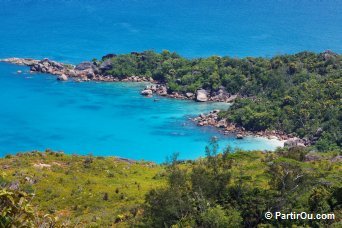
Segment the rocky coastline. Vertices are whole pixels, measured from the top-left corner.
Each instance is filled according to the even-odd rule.
[[[231,134],[235,135],[237,139],[242,139],[247,136],[255,136],[262,137],[270,139],[276,139],[284,142],[284,146],[291,147],[305,147],[311,145],[311,141],[309,140],[301,139],[291,134],[287,134],[281,131],[275,130],[253,131],[246,130],[246,129],[233,123],[228,122],[226,118],[220,118],[219,115],[220,110],[214,110],[207,114],[201,114],[196,117],[190,119],[198,124],[196,125],[201,127],[206,126],[210,126],[215,128],[221,133],[225,135],[229,135]]]
[[[71,79],[78,82],[92,81],[109,82],[147,82],[152,84],[147,85],[145,89],[141,91],[141,95],[150,97],[155,94],[161,96],[177,99],[190,100],[194,100],[200,102],[233,102],[237,97],[237,95],[232,95],[226,92],[222,86],[218,91],[212,92],[202,89],[197,90],[195,93],[189,92],[184,93],[174,92],[170,92],[165,84],[154,80],[151,78],[140,76],[129,76],[122,78],[115,77],[112,75],[106,75],[105,73],[108,68],[111,67],[109,61],[105,61],[100,64],[96,62],[83,62],[77,65],[67,64],[62,63],[50,60],[46,58],[41,60],[26,58],[9,58],[0,60],[0,62],[13,63],[11,64],[22,65],[30,67],[30,73],[48,73],[57,76],[57,80],[64,81]]]
[[[88,81],[118,82],[149,82],[154,83],[155,81],[150,78],[135,76],[130,76],[122,79],[109,75],[105,75],[101,74],[102,68],[94,63],[92,62],[83,62],[77,65],[67,64],[62,63],[50,60],[46,58],[41,60],[37,60],[28,58],[9,58],[5,59],[1,59],[0,62],[4,62],[18,65],[22,65],[30,67],[30,73],[45,73],[49,74],[56,75],[58,80],[66,81],[67,80],[72,79],[79,82]]]
[[[30,69],[30,73],[45,73],[55,75],[59,81],[66,81],[71,79],[77,82],[97,81],[104,82],[145,82],[150,83],[141,91],[141,95],[151,97],[155,94],[160,96],[185,100],[192,100],[200,102],[225,102],[229,103],[234,101],[239,96],[227,93],[222,86],[218,91],[212,92],[202,89],[197,90],[195,93],[189,92],[184,93],[170,92],[165,84],[156,81],[151,78],[136,76],[130,76],[123,78],[118,78],[111,75],[107,75],[103,74],[108,67],[108,60],[99,65],[95,62],[83,62],[77,65],[67,64],[61,63],[47,59],[38,60],[27,58],[8,58],[6,59],[1,59],[0,62],[4,62],[19,65],[28,66]],[[202,114],[192,119],[199,126],[212,126],[218,129],[220,133],[227,135],[232,134],[236,135],[236,139],[241,139],[246,136],[250,135],[285,141],[284,146],[306,146],[311,144],[310,141],[297,138],[290,134],[286,134],[280,131],[261,131],[255,132],[249,131],[232,123],[228,123],[226,119],[220,119],[218,115],[219,110],[215,110],[205,115],[206,114]],[[18,75],[22,73],[22,71],[18,71]]]
[[[223,102],[230,103],[234,101],[237,97],[237,95],[232,95],[228,93],[225,92],[224,88],[220,88],[218,91],[211,94],[207,91],[203,89],[200,89],[195,92],[197,93],[188,92],[184,93],[172,92],[168,92],[167,86],[163,84],[153,84],[151,85],[147,85],[145,89],[141,91],[141,94],[145,96],[151,96],[154,94],[171,98],[186,100],[194,100],[198,102]]]

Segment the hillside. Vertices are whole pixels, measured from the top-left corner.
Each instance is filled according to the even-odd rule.
[[[17,197],[22,206],[28,204],[33,205],[34,216],[23,219],[32,222],[33,226],[53,224],[57,227],[64,225],[68,227],[104,227],[108,226],[123,227],[133,226],[154,227],[177,225],[176,227],[191,226],[205,227],[209,224],[219,224],[212,227],[242,226],[251,227],[262,224],[292,224],[316,226],[326,224],[337,224],[341,219],[341,174],[342,170],[341,157],[338,152],[314,153],[302,148],[280,149],[275,153],[266,153],[258,151],[250,152],[237,151],[233,154],[230,149],[218,150],[216,142],[212,141],[206,149],[207,158],[198,160],[181,162],[171,158],[169,165],[157,165],[146,162],[136,162],[119,158],[68,155],[51,151],[23,153],[0,159],[1,176],[0,183],[2,187],[0,203],[6,206],[6,195],[11,193],[13,198]],[[306,220],[290,221],[266,220],[263,214],[267,211],[280,211],[284,212],[301,211],[316,213],[333,213],[338,217],[334,220],[310,221]],[[32,200],[30,195],[24,196],[22,192],[34,193]],[[0,221],[9,221],[5,214]]]
[[[127,222],[133,217],[141,215],[141,204],[143,204],[145,195],[150,189],[160,187],[165,185],[165,180],[162,178],[164,174],[164,168],[153,163],[145,162],[139,162],[111,157],[101,157],[70,155],[48,151],[43,153],[37,152],[21,153],[14,156],[9,156],[0,159],[0,171],[1,169],[0,186],[17,191],[18,190],[34,194],[31,204],[37,206],[37,210],[43,214],[51,214],[58,217],[59,224],[65,224],[71,227],[77,224],[81,227],[85,224],[89,226],[93,225],[108,225],[118,223],[123,220]]]

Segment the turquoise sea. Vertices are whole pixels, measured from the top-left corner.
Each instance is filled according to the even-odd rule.
[[[207,56],[215,54],[241,57],[248,56],[270,56],[307,50],[319,52],[328,49],[341,53],[342,49],[342,2],[337,0],[300,0],[296,1],[280,0],[269,0],[213,1],[204,0],[194,1],[110,0],[2,0],[0,10],[0,58],[18,57],[48,58],[73,64],[109,53],[122,53],[152,49],[158,51],[165,49],[176,51],[189,58]],[[180,158],[191,159],[204,155],[204,147],[212,136],[218,136],[222,147],[228,145],[245,149],[273,149],[282,143],[265,139],[249,137],[243,140],[237,140],[233,137],[219,135],[214,129],[197,127],[187,118],[218,108],[229,108],[220,104],[206,104],[162,98],[157,102],[139,95],[139,91],[145,85],[136,83],[95,83],[57,82],[53,76],[40,74],[31,75],[27,73],[28,68],[0,63],[0,156],[21,151],[52,149],[79,154],[110,155],[161,162],[173,152],[180,152]],[[18,69],[24,70],[24,74],[15,74]]]
[[[188,118],[197,114],[219,108],[227,108],[227,104],[218,104],[200,103],[163,98],[156,102],[152,99],[141,96],[140,91],[145,85],[138,83],[96,83],[58,82],[54,76],[41,74],[30,74],[25,72],[28,68],[0,63],[0,101],[1,105],[0,118],[0,156],[10,153],[33,150],[44,150],[48,148],[55,150],[62,150],[68,153],[103,155],[113,155],[128,158],[150,160],[158,162],[164,162],[165,158],[175,152],[180,152],[180,158],[191,159],[204,155],[204,147],[212,136],[220,137],[222,148],[228,144],[232,146],[247,149],[274,149],[280,142],[252,137],[237,141],[234,137],[220,136],[214,129],[197,127]],[[23,74],[16,74],[18,69],[23,70]]]

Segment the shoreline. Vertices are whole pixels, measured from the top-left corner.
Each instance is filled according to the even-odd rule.
[[[225,118],[221,119],[219,118],[218,114],[221,110],[214,110],[206,114],[201,114],[196,117],[189,119],[196,123],[198,127],[203,127],[207,126],[215,128],[218,132],[224,135],[228,135],[232,134],[236,136],[236,139],[243,139],[250,136],[263,138],[271,140],[277,140],[285,146],[290,147],[305,147],[310,145],[310,142],[302,139],[298,138],[291,134],[287,134],[281,131],[275,130],[250,131],[244,128],[233,123],[228,122]]]
[[[142,96],[151,97],[155,94],[159,96],[183,100],[191,100],[199,102],[214,102],[233,103],[238,96],[225,93],[223,89],[220,89],[216,94],[209,94],[205,89],[200,89],[193,93],[188,92],[183,94],[175,92],[169,92],[166,85],[150,78],[135,76],[130,76],[123,78],[118,78],[111,75],[101,75],[101,67],[91,62],[83,62],[77,65],[65,64],[47,59],[39,60],[28,58],[7,58],[5,59],[0,59],[1,62],[30,67],[30,73],[44,73],[56,76],[58,81],[66,81],[70,78],[77,82],[87,82],[91,81],[100,82],[146,82],[151,84],[146,86],[140,93]],[[216,128],[220,133],[225,135],[232,134],[236,135],[236,139],[242,139],[247,136],[252,136],[270,139],[275,139],[281,141],[287,141],[283,144],[286,146],[307,146],[311,143],[295,137],[291,134],[286,134],[280,131],[267,131],[249,131],[232,123],[228,123],[225,119],[219,119],[217,113],[218,115],[219,110],[214,110],[207,114],[201,114],[197,117],[190,119],[198,124],[196,126],[211,126]],[[16,73],[20,74],[23,72],[19,71]]]
[[[136,75],[132,76],[127,76],[123,78],[114,77],[113,75],[109,75],[101,74],[109,67],[105,64],[98,65],[94,62],[83,62],[77,65],[66,64],[50,60],[46,58],[41,60],[29,58],[18,58],[15,57],[11,58],[0,59],[1,62],[30,67],[30,73],[45,73],[57,76],[57,80],[66,81],[70,78],[77,82],[97,81],[98,82],[148,82],[153,84],[147,86],[141,91],[141,95],[150,97],[154,94],[161,96],[183,100],[193,100],[199,102],[219,102],[232,103],[239,95],[233,95],[225,92],[223,88],[219,89],[217,92],[211,93],[203,89],[198,89],[195,93],[189,92],[182,93],[178,92],[170,92],[168,89],[166,84],[144,76],[140,76]]]

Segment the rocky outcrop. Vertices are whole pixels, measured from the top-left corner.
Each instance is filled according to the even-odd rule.
[[[152,88],[148,88],[146,89],[151,89],[153,93],[156,93],[157,95],[164,96],[172,98],[187,100],[193,100],[201,102],[205,102],[209,101],[216,102],[233,102],[237,97],[237,95],[232,95],[223,91],[224,90],[220,90],[217,92],[213,93],[212,97],[209,92],[203,89],[198,90],[195,94],[191,92],[185,92],[183,93],[174,91],[170,92],[165,84],[157,84]]]
[[[74,69],[77,76],[82,78],[86,78],[92,80],[99,74],[99,70],[95,64],[91,62],[83,62],[79,64],[78,64]]]
[[[127,163],[132,164],[139,163],[135,160],[125,158],[117,157],[116,160],[120,162],[124,162]]]
[[[112,69],[113,69],[112,61],[109,59],[108,59],[103,62],[101,64],[99,68],[99,69],[101,72],[102,73],[106,72]]]
[[[204,102],[208,101],[208,97],[207,93],[208,94],[206,90],[202,89],[200,89],[196,91],[196,101],[203,102]]]
[[[95,67],[93,63],[89,62],[83,62],[81,63],[77,65],[76,64],[75,70],[81,71],[88,70],[93,70],[94,66]]]
[[[5,62],[14,64],[19,65],[31,66],[39,62],[39,60],[37,60],[29,58],[6,58],[8,59],[4,59],[0,60],[0,62]]]
[[[142,91],[141,90],[141,95],[148,96],[152,96],[153,93],[151,89],[146,89]]]
[[[335,53],[330,50],[327,50],[321,53],[320,54],[320,55],[324,60],[325,61],[336,58],[338,55],[339,54]]]
[[[184,94],[186,95],[186,97],[190,99],[193,99],[194,97],[194,93],[188,92]]]
[[[33,72],[37,72],[48,73],[56,75],[60,75],[67,72],[67,66],[61,63],[56,62],[48,59],[43,59],[32,65],[30,65],[30,70]]]
[[[1,60],[5,62],[21,65],[25,65],[30,67],[30,72],[32,73],[36,72],[43,73],[47,73],[55,75],[64,75],[66,76],[61,76],[56,79],[60,80],[64,80],[69,77],[74,78],[78,81],[100,80],[107,81],[103,76],[99,74],[99,70],[95,64],[91,62],[85,62],[81,63],[76,66],[68,64],[61,63],[47,59],[40,60],[26,59],[12,58]]]
[[[165,96],[169,93],[167,93],[167,89],[165,85],[157,85],[157,88],[156,93],[161,96]]]
[[[232,95],[226,91],[226,89],[222,86],[216,91],[212,92],[212,93],[209,99],[211,101],[222,102],[231,102],[235,100],[237,96],[238,95]]]
[[[291,148],[294,147],[305,147],[304,141],[302,139],[295,137],[293,138],[291,138],[284,142],[284,146],[287,147]]]
[[[228,121],[224,118],[220,118],[218,114],[219,114],[220,110],[214,110],[207,114],[201,114],[197,117],[190,119],[197,123],[198,126],[211,126],[216,128],[222,133],[226,135],[232,134],[236,135],[236,139],[241,139],[248,135],[250,135],[264,137],[271,139],[274,139],[285,140],[289,139],[289,135],[286,134],[280,131],[271,130],[259,131],[249,131],[242,127],[238,126],[235,124]]]
[[[129,76],[131,77],[127,77],[123,79],[120,80],[123,82],[149,82],[149,79],[145,77],[135,76]]]

